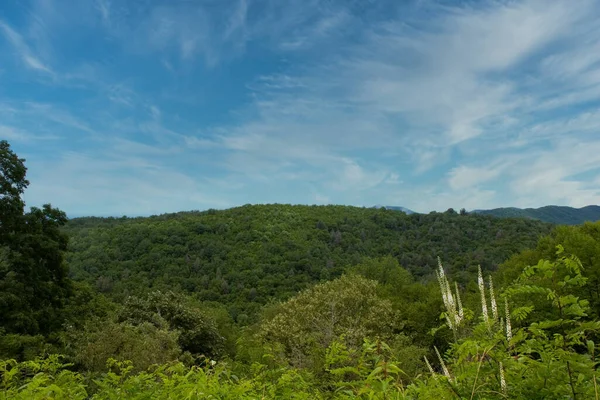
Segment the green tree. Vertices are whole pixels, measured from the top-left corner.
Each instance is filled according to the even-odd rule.
[[[62,317],[60,312],[65,300],[71,293],[71,286],[66,265],[64,261],[64,254],[67,248],[68,237],[60,230],[67,221],[65,213],[46,204],[41,208],[32,207],[28,213],[24,211],[25,204],[21,196],[27,187],[25,160],[17,157],[6,141],[0,141],[0,326],[6,333],[27,334],[47,334],[60,327]]]
[[[300,293],[295,297],[278,306],[271,317],[269,317],[262,323],[259,335],[266,341],[282,348],[284,358],[297,367],[317,367],[324,354],[324,350],[343,335],[346,346],[352,351],[360,351],[364,338],[373,338],[377,336],[391,341],[398,331],[399,325],[397,315],[390,302],[377,296],[377,282],[355,275],[345,275],[335,280],[317,285]]]
[[[14,233],[18,228],[20,224],[20,218],[24,212],[25,202],[20,198],[29,183],[25,178],[27,169],[24,164],[25,160],[19,157],[12,151],[8,142],[3,139],[0,143],[0,239],[3,242],[9,238],[11,233]]]
[[[216,321],[206,313],[198,307],[193,305],[190,300],[181,295],[171,292],[163,293],[158,290],[149,294],[146,298],[132,297],[128,298],[119,316],[119,321],[135,325],[150,324],[160,328],[166,326],[171,330],[179,332],[178,342],[183,351],[187,351],[193,355],[200,355],[214,357],[222,355],[224,351],[225,339],[219,332]]]
[[[160,364],[176,360],[181,353],[178,343],[179,333],[168,329],[166,324],[159,326],[146,322],[135,325],[125,322],[119,323],[109,320],[90,320],[82,330],[72,332],[70,340],[74,361],[85,370],[98,372],[105,370],[107,361],[111,358],[121,361],[131,361],[137,371],[144,370],[154,364]]]

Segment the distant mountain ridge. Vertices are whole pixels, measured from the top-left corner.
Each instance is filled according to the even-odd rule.
[[[474,210],[472,213],[502,217],[528,218],[556,224],[571,225],[581,224],[587,221],[596,221],[600,220],[600,206],[596,205],[591,205],[580,208],[574,208],[572,207],[551,205],[538,208],[528,208],[522,209],[513,207],[484,210]]]
[[[415,212],[407,208],[400,206],[389,206],[377,205],[372,208],[384,208],[389,210],[400,211],[406,213],[407,215],[414,214],[415,214]]]
[[[590,205],[580,208],[576,208],[565,206],[550,205],[538,208],[520,208],[512,207],[489,209],[480,209],[468,212],[474,214],[488,215],[503,218],[522,218],[538,220],[545,222],[562,225],[576,225],[581,224],[587,221],[600,221],[600,206],[596,205]],[[372,208],[384,208],[389,210],[400,211],[409,215],[417,213],[407,208],[400,206],[391,206],[377,205]]]

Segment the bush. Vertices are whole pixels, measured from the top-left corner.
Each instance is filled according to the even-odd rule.
[[[189,299],[181,295],[170,292],[164,293],[157,291],[149,294],[147,298],[129,297],[119,315],[119,321],[134,325],[143,324],[150,324],[163,330],[165,324],[168,329],[179,331],[178,342],[181,349],[195,355],[199,355],[211,357],[219,357],[224,351],[225,338],[219,332],[215,320],[198,307],[194,306]]]
[[[272,317],[268,318],[262,323],[259,334],[262,339],[280,349],[284,358],[293,366],[316,368],[323,358],[325,349],[343,334],[346,346],[350,349],[356,350],[361,348],[364,338],[380,337],[390,341],[399,330],[399,322],[390,302],[379,297],[376,292],[377,282],[358,276],[345,275],[338,279],[318,285],[304,291],[276,308]]]
[[[138,325],[132,325],[128,323],[118,323],[108,320],[89,322],[81,332],[76,333],[73,342],[74,361],[89,371],[101,371],[105,370],[107,359],[112,358],[121,361],[130,360],[138,371],[143,370],[154,364],[161,364],[178,359],[181,353],[178,343],[178,332],[159,327],[146,322]]]

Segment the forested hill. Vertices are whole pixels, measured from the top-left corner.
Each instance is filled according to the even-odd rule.
[[[576,208],[561,206],[546,206],[539,208],[529,208],[523,209],[511,207],[509,208],[499,208],[487,210],[475,210],[473,213],[485,215],[490,215],[498,217],[526,218],[533,219],[555,224],[570,225],[577,225],[588,221],[592,222],[600,220],[600,206],[594,205],[590,205],[582,208]]]
[[[71,220],[65,228],[70,237],[68,260],[73,278],[90,282],[100,291],[120,300],[127,294],[140,294],[151,289],[166,289],[192,292],[201,299],[218,301],[228,304],[233,315],[244,313],[251,315],[271,298],[287,298],[317,281],[327,280],[340,275],[345,268],[358,263],[365,257],[393,256],[417,277],[431,275],[438,255],[457,279],[470,279],[479,263],[485,269],[492,269],[518,251],[535,246],[539,236],[550,231],[550,225],[538,221],[519,219],[501,219],[480,215],[460,215],[454,212],[407,215],[393,210],[334,206],[254,205],[221,211],[187,212],[142,218],[79,218]]]

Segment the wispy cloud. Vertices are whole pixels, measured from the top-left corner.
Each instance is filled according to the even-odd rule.
[[[448,183],[453,190],[461,190],[486,183],[499,176],[502,171],[502,166],[488,167],[487,168],[481,167],[475,167],[460,166],[450,170]]]
[[[29,142],[34,139],[39,139],[41,138],[36,136],[29,133],[13,127],[4,125],[0,125],[0,137],[11,142]]]
[[[383,154],[390,148],[397,149],[397,160],[385,160],[379,173],[374,168],[368,178],[374,186],[386,182],[379,177],[397,169],[405,170],[407,161],[417,162],[409,173],[422,173],[432,168],[452,162],[451,154],[474,146],[480,150],[472,157],[495,157],[494,150],[500,140],[518,141],[517,131],[526,144],[563,134],[582,135],[595,129],[594,114],[581,110],[562,118],[538,116],[548,121],[541,124],[527,114],[527,109],[536,110],[538,101],[548,101],[547,87],[539,83],[532,86],[531,79],[523,70],[548,67],[547,55],[568,51],[558,43],[573,39],[573,30],[588,31],[595,23],[592,17],[593,2],[583,1],[575,9],[567,2],[526,1],[506,3],[490,3],[480,8],[459,7],[431,9],[436,17],[428,21],[410,21],[411,25],[394,22],[377,29],[365,29],[359,43],[320,60],[319,65],[260,80],[253,106],[254,118],[231,130],[231,137],[239,144],[261,140],[261,145],[232,147],[233,151],[244,152],[246,163],[254,158],[264,169],[266,159],[273,159],[273,165],[282,165],[280,160],[294,158],[287,147],[304,148],[303,160],[331,176],[344,176],[335,170],[354,169],[341,162],[325,166],[308,154],[326,154],[333,159],[342,160],[345,154],[354,154],[351,165],[360,165],[365,157],[372,157],[368,149],[379,150]],[[480,191],[477,186],[488,183],[503,185],[497,180],[509,166],[484,168],[460,166],[450,167],[450,191],[442,198],[474,204],[472,200],[489,201],[498,195],[492,190]],[[572,68],[590,68],[595,59],[586,52],[595,45],[592,40],[578,45],[578,55],[585,60],[572,61]],[[458,192],[471,187],[478,194],[470,200]],[[569,99],[554,93],[553,99],[569,103]],[[600,81],[588,79],[586,84],[596,84]],[[589,99],[600,99],[595,91]]]
[[[99,13],[104,24],[109,25],[110,25],[111,15],[111,3],[107,0],[96,0],[95,3],[97,9]]]
[[[145,215],[179,211],[183,209],[197,209],[199,205],[206,207],[222,208],[234,205],[211,194],[208,186],[178,171],[148,165],[126,155],[118,157],[106,155],[91,155],[83,153],[64,153],[60,159],[50,164],[33,159],[29,164],[29,174],[35,185],[31,185],[26,195],[26,200],[43,199],[62,209],[67,210],[70,216],[89,215],[89,204],[101,203],[105,205],[95,214],[104,215]],[[60,181],[55,181],[54,176],[61,176]]]
[[[567,204],[579,207],[597,203],[600,196],[600,187],[594,183],[596,177],[600,176],[600,139],[594,138],[590,140],[582,141],[575,139],[561,139],[550,149],[535,153],[533,159],[525,160],[510,172],[513,176],[510,185],[513,195],[517,198],[516,202],[525,206],[535,205],[540,203]],[[591,173],[591,179],[580,176],[585,173]],[[564,149],[570,149],[566,153]]]
[[[54,73],[48,65],[45,64],[34,54],[21,35],[6,23],[0,20],[0,30],[15,50],[25,66],[31,69],[50,74]]]

